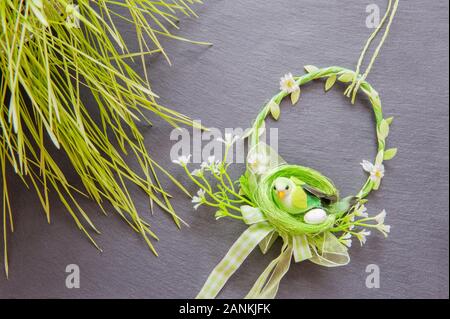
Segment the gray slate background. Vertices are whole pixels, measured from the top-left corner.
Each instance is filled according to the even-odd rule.
[[[370,196],[369,211],[375,213],[384,208],[388,211],[387,222],[392,225],[392,233],[386,241],[378,234],[371,237],[363,249],[356,244],[350,251],[352,260],[349,266],[331,270],[306,262],[293,265],[281,285],[278,298],[448,298],[449,170],[448,0],[402,1],[390,35],[369,80],[381,94],[386,116],[396,116],[388,144],[399,148],[398,156],[386,165],[387,172],[381,190]],[[303,65],[312,64],[319,66],[339,65],[353,68],[363,44],[371,31],[365,27],[366,5],[373,1],[286,0],[270,1],[248,0],[211,0],[198,8],[199,19],[182,19],[180,35],[214,43],[213,47],[207,48],[179,42],[164,41],[174,65],[170,68],[161,56],[153,58],[149,66],[155,91],[162,97],[160,102],[215,127],[247,127],[265,100],[278,90],[279,77],[286,72],[301,73]],[[226,220],[214,221],[213,211],[204,208],[194,212],[188,199],[173,186],[166,186],[174,196],[173,204],[179,213],[192,227],[179,231],[163,212],[158,211],[150,218],[161,239],[156,246],[161,256],[157,259],[147,249],[141,238],[134,234],[113,212],[106,218],[89,200],[80,200],[103,233],[95,238],[105,252],[99,253],[78,230],[60,203],[54,202],[52,224],[48,226],[35,195],[27,191],[15,180],[13,185],[16,232],[10,236],[10,280],[0,275],[0,298],[32,297],[95,298],[181,298],[194,297],[210,272],[245,228],[240,222]],[[325,95],[321,83],[304,88],[300,107],[293,109],[284,104],[280,123],[280,152],[287,161],[316,168],[331,178],[345,195],[354,192],[366,177],[358,163],[363,159],[373,159],[375,154],[374,128],[372,115],[365,101],[351,107],[339,88]],[[255,251],[229,282],[220,297],[242,298],[269,262],[278,255],[278,247],[265,256]],[[170,127],[158,121],[156,127],[143,129],[150,153],[189,186],[180,168],[169,164]],[[81,289],[65,289],[65,266],[73,263],[81,266]],[[379,265],[381,272],[381,286],[378,290],[365,288],[366,266],[373,263]],[[148,210],[146,196],[137,191],[132,195],[138,206],[145,214]],[[121,26],[132,48],[137,48],[130,26]],[[383,8],[386,1],[377,1]]]

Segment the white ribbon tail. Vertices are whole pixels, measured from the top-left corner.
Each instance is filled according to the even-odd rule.
[[[272,299],[276,296],[279,286],[281,280],[289,269],[292,257],[293,251],[293,246],[291,238],[285,238],[281,253],[277,258],[273,260],[257,280],[252,288],[245,298],[248,299]]]

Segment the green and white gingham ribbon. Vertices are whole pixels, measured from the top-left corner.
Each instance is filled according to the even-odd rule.
[[[251,225],[239,238],[230,249],[226,255],[209,276],[205,284],[196,298],[199,299],[208,299],[215,298],[231,276],[240,266],[247,257],[263,238],[264,239],[274,228],[267,223],[256,223],[258,224]]]
[[[245,298],[250,299],[271,299],[275,297],[281,280],[288,270],[293,256],[296,263],[307,259],[322,266],[331,267],[341,266],[350,262],[346,247],[339,243],[336,237],[328,232],[310,238],[305,235],[290,235],[280,234],[273,226],[268,223],[260,210],[249,206],[242,206],[241,210],[245,224],[251,225],[236,241],[225,256],[212,272],[196,298],[201,299],[214,299],[228,280],[244,261],[247,257],[258,245],[264,254],[268,251],[277,238],[281,236],[284,242],[279,256],[271,262],[257,280]]]

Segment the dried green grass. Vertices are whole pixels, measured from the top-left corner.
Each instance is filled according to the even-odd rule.
[[[190,6],[200,0],[175,0],[167,1],[129,0],[123,1],[101,0],[94,1],[78,0],[79,11],[67,0],[1,0],[0,5],[0,85],[1,103],[0,122],[1,128],[0,157],[3,193],[3,222],[5,269],[8,276],[7,234],[14,229],[10,195],[8,191],[7,170],[11,165],[26,186],[37,193],[49,223],[51,218],[50,192],[56,193],[81,231],[98,247],[91,234],[98,231],[76,199],[79,193],[93,199],[104,210],[104,204],[109,203],[134,231],[141,234],[152,251],[156,254],[151,240],[157,238],[150,226],[138,212],[128,190],[130,185],[136,184],[149,196],[151,208],[155,204],[172,216],[178,227],[181,221],[168,201],[170,197],[162,188],[157,174],[164,175],[186,192],[182,185],[150,157],[136,123],[142,119],[151,123],[144,113],[161,118],[174,126],[192,123],[188,117],[158,104],[151,88],[145,66],[145,55],[159,52],[169,59],[158,38],[181,39],[171,33],[168,28],[177,28],[177,14],[195,15]],[[63,151],[81,180],[84,189],[80,190],[73,188],[52,155],[55,150]],[[135,25],[140,52],[130,52],[115,23],[119,19]],[[99,121],[95,121],[91,114],[93,106],[83,103],[80,91],[87,87],[95,99]],[[141,172],[134,172],[123,158],[132,153],[141,167]],[[144,77],[137,74],[128,64],[135,59],[144,65]],[[114,7],[128,9],[127,17],[114,11]],[[78,18],[82,28],[77,28],[74,23]]]

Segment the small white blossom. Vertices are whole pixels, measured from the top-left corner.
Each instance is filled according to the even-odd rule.
[[[350,225],[348,229],[351,231],[352,230],[356,227],[355,226],[353,223],[352,225]]]
[[[343,240],[342,243],[349,248],[352,246],[352,239],[346,239],[348,240]]]
[[[384,223],[386,216],[386,210],[382,210],[379,214],[374,217],[375,221],[379,224],[384,224]]]
[[[203,202],[205,198],[205,191],[202,189],[201,189],[197,192],[197,196],[193,196],[192,201],[192,202],[194,205],[195,203],[194,208],[196,211],[198,208]]]
[[[361,205],[357,204],[359,205],[355,208],[354,212],[356,216],[366,218],[368,217],[367,208],[362,203]]]
[[[220,172],[219,166],[221,163],[220,159],[216,161],[215,156],[209,156],[206,162],[202,162],[201,165],[201,169],[207,170],[213,172],[211,173],[219,174]]]
[[[350,233],[346,233],[345,235],[341,236],[340,240],[344,246],[351,247],[352,243],[352,238],[351,240],[352,234]]]
[[[199,189],[197,193],[197,196],[201,198],[205,198],[205,195],[206,193],[204,189]]]
[[[282,91],[290,94],[300,89],[299,85],[296,83],[291,73],[289,73],[285,75],[280,79],[280,90],[282,90]]]
[[[345,235],[341,237],[341,239],[346,240],[351,238],[352,236],[352,234],[350,233],[346,233]]]
[[[370,173],[370,179],[374,182],[379,182],[384,177],[385,169],[383,164],[375,164],[375,165],[366,160],[362,160],[364,161],[360,163],[365,171],[369,173]]]
[[[366,237],[371,235],[371,231],[366,231],[368,230],[364,229],[362,231],[356,234],[356,235],[359,240],[361,244],[361,246],[366,243],[367,238]]]
[[[192,155],[184,156],[185,155],[181,156],[176,160],[173,160],[173,163],[183,166],[184,166],[188,163],[189,163],[191,156]]]
[[[216,161],[215,156],[209,156],[207,160],[208,161],[201,164],[205,167],[210,167],[215,165],[219,163],[221,161]]]
[[[380,224],[379,226],[378,224],[378,229],[383,232],[386,233],[390,233],[391,227],[390,225]]]
[[[192,171],[191,174],[191,175],[195,176],[200,177],[203,175],[203,170],[201,169],[196,169]]]
[[[260,175],[267,171],[269,167],[269,159],[265,154],[261,153],[253,153],[249,156],[247,161],[250,167],[255,173]]]
[[[223,143],[227,146],[230,146],[234,144],[240,137],[236,135],[234,135],[230,133],[226,133],[225,135],[225,139],[221,138],[217,138],[217,141]]]

